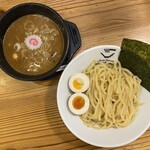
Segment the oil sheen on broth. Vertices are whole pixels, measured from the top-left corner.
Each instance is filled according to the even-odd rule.
[[[29,75],[38,75],[46,72],[52,69],[59,61],[60,60],[63,53],[64,47],[64,43],[62,33],[54,22],[48,18],[42,15],[27,15],[18,19],[11,24],[6,33],[4,37],[3,44],[4,54],[7,61],[15,70],[21,73]]]

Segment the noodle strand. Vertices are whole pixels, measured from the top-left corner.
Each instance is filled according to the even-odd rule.
[[[88,90],[87,90],[85,94],[89,97],[90,101],[90,106],[88,111],[84,114],[80,116],[83,121],[87,126],[99,129],[102,128],[107,128],[114,127],[118,128],[120,127],[124,127],[130,124],[134,118],[137,112],[139,104],[139,99],[140,85],[141,81],[138,77],[133,75],[130,71],[124,68],[122,68],[120,62],[114,62],[109,61],[104,63],[105,62],[98,62],[94,61],[82,72],[88,76],[89,76],[90,82],[90,86]]]

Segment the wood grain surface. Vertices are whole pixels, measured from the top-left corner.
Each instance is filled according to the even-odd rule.
[[[0,69],[0,150],[55,150],[53,149],[64,150],[70,149],[77,150],[107,150],[107,148],[99,148],[85,143],[74,136],[65,126],[59,114],[56,101],[56,94],[58,82],[60,76],[45,81],[31,82],[19,81],[9,76]],[[56,10],[63,18],[76,24],[79,28],[82,40],[82,45],[76,54],[77,55],[88,48],[99,45],[110,44],[120,46],[121,42],[124,37],[129,38],[137,39],[145,42],[150,43],[150,0],[37,0],[39,1],[31,0],[0,0],[0,10],[6,11],[10,8],[18,4],[26,2],[37,2],[45,4]],[[125,146],[118,148],[112,148],[112,150],[150,150],[150,130],[147,130],[142,136],[135,141]]]

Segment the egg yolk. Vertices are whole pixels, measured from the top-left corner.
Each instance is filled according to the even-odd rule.
[[[80,109],[84,106],[85,102],[84,98],[80,96],[76,96],[73,100],[73,107],[76,109]]]
[[[75,79],[73,82],[73,84],[74,88],[79,90],[80,89],[81,89],[83,85],[83,81],[80,79]]]

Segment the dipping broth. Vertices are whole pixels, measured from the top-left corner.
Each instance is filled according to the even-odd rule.
[[[8,29],[4,37],[3,43],[3,47],[4,55],[7,61],[10,65],[12,67],[17,71],[24,74],[29,75],[38,75],[46,72],[50,70],[56,66],[56,65],[60,60],[64,50],[64,43],[63,36],[61,32],[55,23],[47,17],[40,15],[36,14],[38,15],[27,15],[20,18],[13,22]]]

